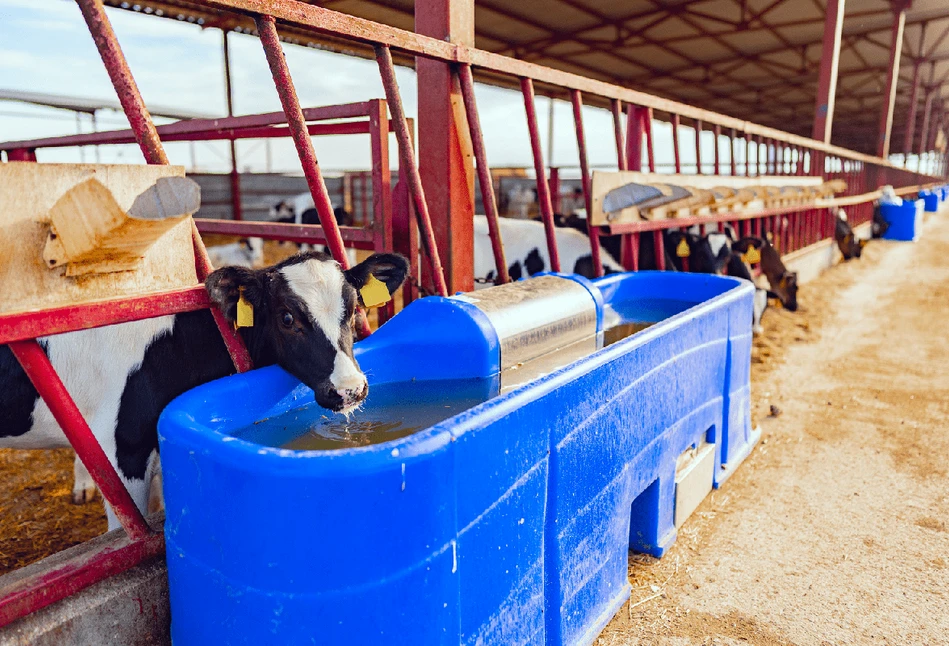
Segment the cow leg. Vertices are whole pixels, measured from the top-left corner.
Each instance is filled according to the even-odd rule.
[[[148,492],[149,480],[139,478],[128,479],[120,475],[120,477],[129,493],[134,504],[144,516],[148,513],[148,506],[149,492]],[[104,502],[108,526],[109,531],[120,528],[121,524],[108,503]]]
[[[73,504],[84,504],[92,501],[96,497],[97,488],[90,474],[78,456],[74,457],[74,481],[72,493],[72,500]]]
[[[158,454],[157,452],[153,452],[150,457],[149,462],[148,480],[149,484],[148,488],[147,513],[152,514],[164,510],[163,489],[161,466]]]

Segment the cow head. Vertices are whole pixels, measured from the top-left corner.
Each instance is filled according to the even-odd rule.
[[[408,273],[408,262],[401,256],[393,254],[375,254],[346,272],[329,256],[321,252],[309,252],[296,255],[272,267],[256,270],[239,267],[225,267],[214,272],[206,279],[206,288],[211,300],[220,308],[229,322],[237,322],[238,303],[241,297],[253,308],[253,326],[239,328],[256,366],[278,364],[312,389],[318,405],[336,412],[349,413],[364,400],[368,392],[367,382],[353,356],[354,328],[356,306],[361,303],[360,290],[373,276],[384,284],[391,295],[398,289]]]
[[[777,296],[784,308],[792,312],[798,310],[797,296],[798,288],[797,281],[798,277],[797,272],[793,272],[785,271],[778,279],[776,285],[772,285],[772,290]]]

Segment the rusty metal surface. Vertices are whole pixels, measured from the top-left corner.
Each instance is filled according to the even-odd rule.
[[[509,274],[500,233],[500,227],[496,199],[487,158],[474,90],[474,82],[469,65],[461,64],[458,68],[458,74],[467,117],[482,198],[491,241],[497,276],[497,285],[510,282]],[[597,248],[595,265],[599,265]]]
[[[581,174],[581,184],[587,213],[592,213],[592,194],[591,177],[588,165],[588,159],[585,134],[582,115],[582,94],[577,90],[572,90],[571,95],[571,101],[573,112]],[[594,227],[588,227],[588,233],[591,249],[591,255],[595,277],[600,277],[604,275],[600,250],[599,230]]]
[[[555,272],[561,271],[557,245],[554,219],[550,193],[540,140],[535,107],[535,97],[532,80],[528,78],[521,78],[521,85],[528,125],[533,161],[535,172],[539,206],[544,226],[551,268]]]
[[[399,148],[400,166],[404,171],[418,221],[423,247],[428,258],[437,294],[443,296],[448,296],[448,290],[429,211],[428,204],[411,143],[409,130],[395,74],[394,66],[389,48],[379,45],[376,49],[377,62],[390,111]]]
[[[151,119],[106,14],[101,0],[77,0],[77,2],[129,121],[138,143],[147,162],[151,164],[169,164],[168,160]]]

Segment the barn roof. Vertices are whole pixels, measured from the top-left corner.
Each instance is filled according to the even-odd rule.
[[[826,0],[703,0],[688,2],[676,0],[538,0],[516,3],[499,0],[475,0],[475,44],[478,48],[628,87],[796,134],[810,137],[821,54]],[[889,0],[849,0],[846,5],[832,143],[870,154],[874,151],[888,65],[893,12]],[[937,106],[949,96],[949,3],[944,0],[914,0],[907,13],[893,130],[893,151],[901,152],[914,66],[919,64],[921,81],[920,100],[932,90]],[[105,1],[108,5],[226,29],[253,31],[253,23],[247,16],[185,0],[141,0],[137,2]],[[311,4],[412,31],[414,0],[320,0]],[[280,32],[284,41],[363,55],[370,53],[355,43],[314,35],[292,25],[281,25]]]

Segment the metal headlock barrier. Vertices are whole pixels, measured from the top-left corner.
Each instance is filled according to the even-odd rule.
[[[283,109],[282,113],[173,124],[155,128],[100,0],[76,0],[130,123],[131,130],[3,145],[8,161],[36,161],[37,147],[137,142],[148,164],[169,164],[161,142],[202,138],[292,137],[319,217],[320,227],[247,222],[201,222],[202,231],[305,241],[324,241],[341,267],[348,267],[343,241],[362,248],[392,245],[391,219],[414,215],[435,294],[449,294],[410,131],[396,80],[391,50],[449,65],[460,86],[499,282],[510,281],[500,236],[499,215],[473,88],[475,70],[520,87],[523,96],[540,207],[552,269],[560,270],[553,207],[534,106],[535,84],[551,95],[569,96],[573,109],[582,186],[588,213],[591,209],[590,173],[582,113],[584,102],[610,108],[619,170],[656,170],[652,121],[661,112],[671,124],[675,173],[683,172],[678,133],[684,118],[695,128],[696,175],[708,164],[700,133],[710,129],[716,141],[711,161],[714,175],[723,175],[720,140],[727,136],[730,152],[725,175],[808,175],[847,180],[851,220],[855,225],[871,218],[872,189],[890,183],[906,193],[936,179],[900,168],[877,158],[589,78],[394,28],[294,0],[196,0],[191,4],[232,10],[253,17]],[[123,526],[126,534],[88,555],[55,560],[55,565],[31,576],[0,582],[0,625],[6,624],[163,552],[163,534],[146,523],[36,339],[43,336],[210,308],[238,372],[252,367],[241,339],[210,302],[201,284],[187,289],[123,299],[0,316],[0,343],[9,345]],[[302,110],[277,35],[276,21],[373,47],[385,93],[385,101]],[[833,223],[822,206],[798,204],[749,214],[730,213],[701,217],[636,222],[589,229],[596,275],[602,275],[600,235],[623,235],[623,266],[636,270],[639,235],[654,234],[657,265],[663,267],[662,230],[700,224],[735,225],[743,234],[774,235],[783,254],[833,236]],[[379,231],[338,227],[310,135],[362,131],[365,125],[308,123],[314,120],[368,115],[374,135],[373,174]],[[396,136],[407,205],[402,213],[392,213],[385,139],[390,129]],[[198,279],[203,281],[212,269],[196,226],[192,233]]]

